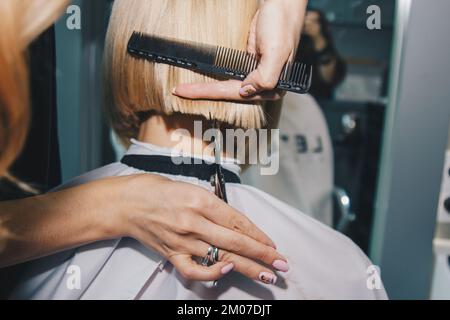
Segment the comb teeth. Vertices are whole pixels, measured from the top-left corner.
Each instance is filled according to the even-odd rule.
[[[240,78],[244,78],[252,71],[256,69],[258,62],[255,55],[243,51],[222,47],[218,47],[215,62],[215,67],[226,70],[233,73]]]
[[[280,80],[281,83],[292,85],[300,88],[305,90],[309,89],[311,85],[312,75],[312,67],[308,67],[306,64],[299,62],[289,62],[283,69]]]
[[[247,77],[251,72],[257,69],[259,62],[255,54],[253,54],[238,50],[224,47],[218,47],[215,60],[215,67],[222,69],[229,73],[232,73],[236,76],[243,79]],[[308,67],[306,64],[299,62],[290,62],[285,65],[282,71],[280,79],[280,85],[285,88],[292,87],[300,91],[308,91],[311,85],[312,67]]]

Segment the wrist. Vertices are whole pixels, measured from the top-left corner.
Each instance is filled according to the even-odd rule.
[[[99,214],[102,221],[101,226],[109,238],[114,238],[129,237],[137,239],[139,235],[136,226],[138,226],[142,217],[142,213],[146,210],[151,210],[151,208],[147,208],[144,202],[148,200],[146,191],[143,196],[142,190],[146,190],[148,186],[148,179],[142,179],[143,175],[137,175],[135,176],[130,176],[110,178],[102,181],[102,193],[101,198],[103,202],[102,208]],[[149,175],[144,176],[149,178]]]
[[[101,237],[105,239],[110,239],[123,237],[127,235],[125,220],[123,214],[126,211],[125,204],[122,198],[120,188],[120,181],[115,181],[118,179],[106,179],[93,183],[89,186],[95,196],[93,200],[97,203],[94,203],[96,209],[94,215],[94,224],[99,232]]]
[[[284,3],[291,5],[295,5],[306,6],[306,5],[308,1],[306,0],[265,0],[265,2],[271,1],[275,2]]]
[[[283,7],[289,15],[297,15],[301,16],[301,20],[303,23],[304,17],[306,12],[307,0],[266,0],[263,2],[271,2],[278,5]]]

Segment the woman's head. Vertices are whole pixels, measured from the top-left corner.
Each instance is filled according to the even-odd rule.
[[[321,36],[326,39],[328,43],[332,44],[333,42],[328,20],[324,12],[320,10],[316,9],[308,9],[306,16],[305,23],[304,34],[314,38]]]
[[[0,176],[2,176],[21,150],[26,138],[29,117],[28,102],[28,75],[25,55],[27,46],[42,32],[52,24],[61,13],[68,0],[0,0],[0,64],[1,68],[0,75]]]
[[[246,51],[248,34],[253,18],[259,8],[259,0],[116,0],[113,9],[106,42],[105,59],[106,106],[111,118],[114,129],[123,141],[136,136],[142,121],[142,114],[146,115],[150,111],[166,114],[180,113],[210,117],[237,127],[250,128],[259,128],[266,121],[261,104],[242,104],[219,101],[191,101],[179,98],[172,94],[172,90],[177,84],[210,81],[217,81],[216,79],[178,68],[136,59],[128,55],[126,49],[128,41],[133,31],[229,47]]]

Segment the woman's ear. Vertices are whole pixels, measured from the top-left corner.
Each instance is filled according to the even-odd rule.
[[[21,2],[22,21],[21,36],[23,50],[44,31],[52,25],[63,13],[69,4],[69,0],[14,0]]]

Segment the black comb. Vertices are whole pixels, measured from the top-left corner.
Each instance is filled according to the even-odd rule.
[[[148,60],[154,62],[167,64],[211,75],[221,76],[231,79],[243,80],[253,71],[258,67],[258,61],[257,56],[243,51],[217,46],[207,45],[189,41],[182,41],[169,38],[165,38],[148,35],[142,33],[134,32],[129,41],[128,46],[128,53],[134,57]],[[283,90],[301,94],[307,93],[311,87],[312,77],[312,66],[299,62],[288,62],[283,69],[277,88]]]

